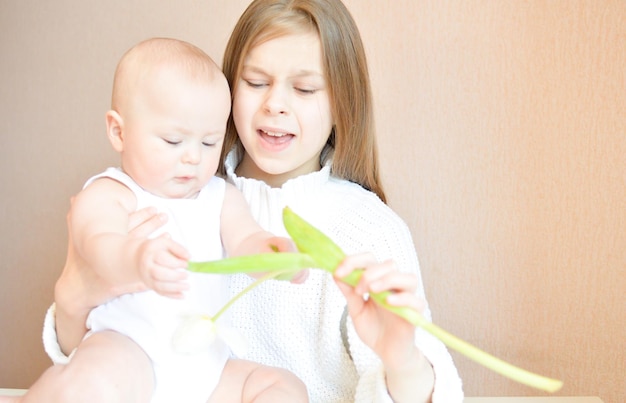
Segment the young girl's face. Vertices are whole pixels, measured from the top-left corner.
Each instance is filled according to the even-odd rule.
[[[241,75],[238,80],[233,101],[233,118],[240,139],[245,149],[245,153],[237,170],[239,175],[263,180],[271,186],[279,187],[288,179],[319,170],[321,152],[329,137],[333,123],[330,101],[323,72],[320,40],[316,33],[281,36],[260,44],[250,50],[245,59]]]

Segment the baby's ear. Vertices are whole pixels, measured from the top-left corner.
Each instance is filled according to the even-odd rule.
[[[124,125],[122,117],[114,110],[109,110],[106,114],[106,124],[107,136],[113,147],[117,152],[123,152],[123,131]]]

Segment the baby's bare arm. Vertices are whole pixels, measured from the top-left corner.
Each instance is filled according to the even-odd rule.
[[[137,238],[128,240],[128,220],[129,214],[136,209],[136,200],[132,192],[119,182],[107,178],[103,178],[95,181],[83,190],[75,197],[70,214],[70,236],[73,240],[77,254],[84,260],[86,264],[95,274],[106,282],[112,284],[127,284],[140,281],[137,271],[127,269],[132,267],[142,240]]]
[[[88,313],[95,307],[111,299],[127,293],[143,291],[147,288],[143,283],[139,282],[127,284],[111,284],[99,276],[77,252],[73,241],[72,214],[72,208],[66,218],[69,236],[66,261],[61,275],[57,281],[54,289],[56,309],[55,322],[58,341],[62,351],[67,355],[78,345],[85,335],[86,330],[85,325]],[[128,229],[129,235],[138,238],[145,238],[164,224],[167,220],[167,215],[158,213],[155,208],[145,208],[132,213],[129,217],[129,224]],[[72,197],[72,206],[75,201]]]
[[[248,205],[245,199],[239,190],[232,185],[227,183],[221,215],[221,235],[225,250],[229,256],[235,256],[259,253],[272,251],[271,245],[274,245],[274,241],[276,237],[271,233],[266,231],[256,222],[251,213]],[[283,240],[280,245],[275,245],[282,250],[294,247]]]
[[[125,186],[114,180],[104,178],[96,181],[80,192],[73,204],[71,216],[71,229],[76,251],[86,263],[104,282],[117,286],[123,286],[140,282],[157,291],[168,295],[171,291],[166,283],[179,281],[186,276],[183,271],[171,270],[186,267],[188,256],[187,251],[179,244],[164,235],[151,239],[133,236],[128,233],[129,216],[136,208],[136,200],[134,194]]]
[[[264,230],[257,222],[252,215],[249,207],[242,193],[232,185],[227,183],[224,201],[221,216],[221,234],[223,243],[228,256],[236,256],[272,252],[292,252],[296,251],[295,245],[289,238],[276,236],[269,232]]]
[[[298,249],[290,238],[277,236],[265,230],[256,222],[242,193],[232,185],[227,183],[226,191],[221,216],[221,231],[222,241],[229,257],[254,254],[280,252],[294,252]],[[292,276],[291,283],[302,283],[308,278],[308,270],[304,270]],[[261,277],[263,273],[257,273],[252,276],[257,278]]]

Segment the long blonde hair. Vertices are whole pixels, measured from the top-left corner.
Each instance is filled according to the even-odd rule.
[[[340,0],[255,0],[245,10],[235,27],[226,48],[223,61],[223,70],[231,89],[231,94],[235,94],[245,57],[252,48],[266,41],[289,34],[315,31],[320,37],[325,78],[328,85],[331,107],[335,124],[321,157],[322,166],[328,158],[332,158],[331,172],[334,176],[352,181],[377,194],[382,200],[387,201],[380,182],[370,82],[365,53],[358,29],[350,13]],[[220,171],[224,172],[223,162],[226,154],[235,147],[242,153],[243,147],[237,133],[231,113],[227,127]]]

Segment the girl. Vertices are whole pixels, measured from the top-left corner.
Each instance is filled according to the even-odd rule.
[[[461,381],[444,344],[366,299],[369,291],[394,290],[387,302],[419,309],[430,318],[412,239],[406,224],[386,205],[378,171],[370,87],[364,51],[356,25],[340,0],[256,0],[248,7],[237,24],[226,49],[223,68],[232,92],[233,107],[225,138],[223,174],[242,191],[261,226],[278,235],[286,235],[281,218],[282,208],[286,205],[328,235],[349,255],[335,273],[341,278],[359,266],[367,269],[358,287],[347,287],[320,270],[312,270],[305,285],[267,281],[231,307],[234,324],[249,341],[249,360],[289,369],[305,382],[312,402],[381,402],[462,401]],[[85,312],[105,298],[133,289],[129,286],[100,284],[69,252],[68,263],[56,287],[58,337],[64,352],[70,351],[81,336]],[[50,356],[60,356],[52,324],[54,317],[49,314],[46,339]],[[253,281],[244,275],[233,276],[230,288],[232,296]],[[156,216],[136,230],[136,236],[142,236],[159,224]],[[144,210],[135,220],[140,221],[151,213]],[[223,393],[218,386],[212,399]]]

